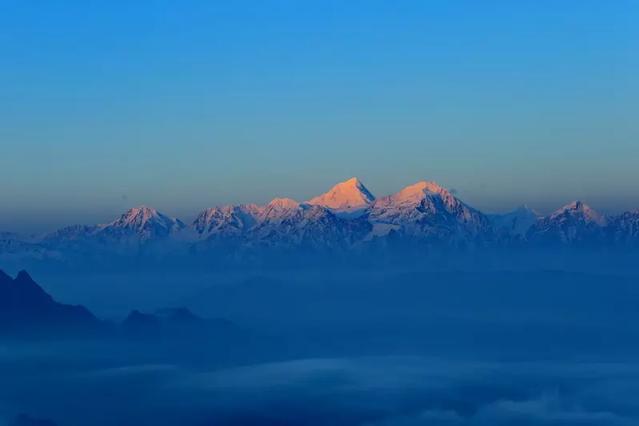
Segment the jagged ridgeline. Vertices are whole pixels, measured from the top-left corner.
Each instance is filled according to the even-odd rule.
[[[200,318],[184,307],[160,309],[151,313],[144,313],[134,309],[122,322],[106,321],[98,318],[84,306],[64,304],[57,301],[48,293],[23,269],[13,278],[0,269],[0,338],[11,337],[25,339],[34,337],[52,339],[57,339],[72,336],[145,340],[152,340],[165,337],[176,339],[206,338],[210,337],[236,340],[245,337],[240,330],[231,322],[220,318],[208,319]]]
[[[485,214],[465,203],[448,190],[433,182],[422,181],[409,186],[392,195],[377,197],[356,177],[336,185],[327,192],[302,203],[288,198],[277,198],[265,205],[245,204],[212,207],[200,213],[192,223],[186,223],[145,206],[132,208],[110,223],[90,226],[82,225],[69,226],[45,235],[25,237],[9,233],[0,233],[0,259],[4,262],[43,261],[71,265],[75,263],[112,265],[115,259],[124,262],[139,262],[141,258],[167,261],[179,259],[207,265],[221,263],[282,259],[289,260],[311,254],[317,259],[327,256],[361,255],[365,257],[371,253],[390,255],[409,252],[419,257],[435,253],[495,249],[507,250],[555,247],[574,249],[618,250],[636,250],[639,246],[639,210],[609,217],[599,213],[580,201],[573,202],[544,217],[525,205],[507,214]]]
[[[36,283],[26,271],[20,271],[14,279],[0,269],[0,335],[7,334],[16,334],[23,336],[32,332],[38,333],[51,330],[70,332],[96,332],[101,326],[101,322],[83,306],[70,305],[57,302]]]

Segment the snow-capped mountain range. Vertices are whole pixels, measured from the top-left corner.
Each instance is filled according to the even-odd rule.
[[[246,204],[211,207],[201,212],[192,223],[188,224],[145,206],[132,208],[110,223],[97,225],[77,225],[66,227],[37,238],[25,238],[9,233],[0,233],[0,257],[18,256],[38,257],[100,251],[113,251],[119,253],[137,253],[141,250],[182,247],[200,252],[215,248],[231,250],[264,248],[359,249],[388,240],[417,242],[426,246],[465,247],[484,247],[506,245],[525,245],[610,246],[639,247],[639,210],[610,217],[601,214],[580,201],[573,202],[544,217],[525,206],[505,214],[487,215],[463,202],[449,191],[434,182],[422,181],[408,186],[394,194],[376,198],[358,178],[352,178],[336,185],[327,192],[302,203],[288,198],[277,198],[264,205]]]

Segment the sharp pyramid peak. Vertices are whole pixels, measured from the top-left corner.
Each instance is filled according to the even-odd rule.
[[[363,183],[362,182],[359,178],[356,177],[352,177],[342,182],[337,183],[333,188],[338,187],[360,187],[358,188],[364,187]]]
[[[320,206],[335,210],[354,210],[363,208],[369,205],[375,200],[375,196],[371,193],[357,177],[353,177],[345,181],[336,184],[327,192],[308,201],[308,204]]]
[[[178,219],[170,217],[160,212],[154,208],[145,205],[141,205],[127,210],[127,211],[114,221],[106,225],[101,225],[102,228],[118,228],[141,229],[149,224],[158,225],[167,228],[175,227],[180,228],[184,227],[184,224]]]
[[[356,177],[353,177],[345,181],[339,183],[333,186],[332,190],[340,188],[357,190],[368,198],[372,201],[375,197],[366,187],[360,179]]]

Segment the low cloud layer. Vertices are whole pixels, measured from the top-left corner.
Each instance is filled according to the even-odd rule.
[[[639,365],[629,364],[505,363],[444,362],[422,358],[380,357],[376,358],[349,358],[309,359],[221,369],[187,368],[165,365],[140,365],[127,367],[91,369],[46,374],[38,395],[15,397],[21,393],[20,378],[16,376],[5,382],[2,392],[4,400],[9,397],[12,385],[15,407],[55,420],[60,426],[117,424],[122,425],[152,424],[157,425],[284,425],[439,426],[551,426],[631,426],[639,422]],[[77,409],[64,408],[69,401],[78,401]]]

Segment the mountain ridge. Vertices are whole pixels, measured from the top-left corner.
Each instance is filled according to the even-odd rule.
[[[431,246],[456,247],[492,247],[512,241],[533,245],[639,246],[639,210],[606,217],[580,200],[569,203],[544,217],[525,205],[505,214],[486,214],[462,201],[452,192],[435,182],[422,180],[409,185],[390,195],[375,197],[358,178],[354,177],[335,185],[328,191],[305,202],[299,202],[290,198],[275,198],[264,205],[248,204],[216,206],[201,211],[191,223],[187,224],[147,206],[133,207],[107,224],[67,226],[47,234],[39,240],[24,241],[10,233],[0,233],[0,257],[64,258],[70,254],[89,254],[104,251],[127,255],[138,254],[154,250],[174,254],[177,247],[186,247],[182,252],[205,252],[212,247],[222,248],[230,245],[236,249],[283,248],[307,248],[325,250],[360,248],[388,239],[415,241]]]

